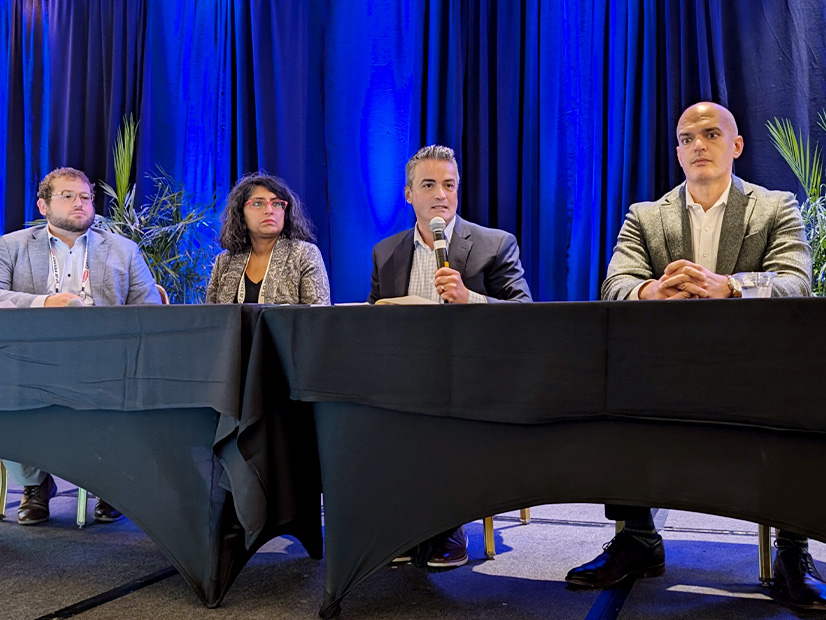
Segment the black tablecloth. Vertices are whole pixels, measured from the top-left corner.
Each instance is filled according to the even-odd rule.
[[[317,457],[311,417],[297,412],[274,413],[267,425],[253,425],[254,433],[274,447],[290,443],[299,451],[287,461],[273,449],[268,451],[262,472],[238,454],[237,443],[245,411],[259,411],[273,402],[258,363],[251,377],[246,373],[261,308],[233,305],[0,310],[0,456],[46,469],[100,495],[133,520],[165,553],[207,605],[217,605],[248,558],[268,538],[281,533],[294,533],[314,557],[321,554],[320,513]],[[248,525],[264,513],[264,521],[254,530]],[[284,435],[295,432],[294,442]]]
[[[276,308],[264,311],[261,329],[267,329],[294,399],[314,402],[325,497],[327,584],[322,615],[334,614],[346,592],[401,551],[441,531],[487,514],[545,502],[601,501],[688,509],[767,522],[826,540],[826,512],[810,491],[812,475],[826,467],[826,430],[818,393],[812,386],[826,367],[826,355],[814,336],[826,322],[826,301],[815,299],[707,301],[675,304],[639,302],[427,307]]]

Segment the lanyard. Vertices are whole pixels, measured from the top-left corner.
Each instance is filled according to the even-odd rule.
[[[245,280],[244,275],[252,254],[252,249],[250,249],[240,281],[237,294],[238,303],[244,304],[246,292]],[[264,275],[261,281],[257,304],[265,303],[262,299],[264,291],[264,281],[266,280],[272,260],[272,255],[275,249],[276,241],[271,252]]]
[[[87,296],[86,287],[89,275],[88,262],[88,238],[85,243],[85,247],[81,285],[79,296],[85,302]],[[59,269],[55,253],[50,242],[50,259],[53,272],[54,286],[55,294],[59,293],[62,283]],[[66,260],[69,260],[68,255]]]

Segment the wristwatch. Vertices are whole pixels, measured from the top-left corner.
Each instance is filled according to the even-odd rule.
[[[742,286],[739,280],[731,275],[727,275],[727,283],[731,293],[731,297],[738,298],[742,298]]]

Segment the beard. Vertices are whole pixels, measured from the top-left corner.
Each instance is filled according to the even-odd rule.
[[[94,213],[90,214],[86,217],[82,219],[74,218],[70,216],[66,217],[57,216],[52,211],[46,214],[46,221],[52,226],[68,232],[79,233],[83,233],[90,228],[94,220]],[[80,212],[85,215],[85,212]]]

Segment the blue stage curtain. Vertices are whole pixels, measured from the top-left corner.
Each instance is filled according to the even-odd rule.
[[[145,0],[8,0],[0,5],[0,188],[2,231],[15,230],[37,215],[34,196],[38,180],[53,167],[70,165],[84,169],[93,180],[113,180],[111,149],[123,115],[131,112],[140,120],[136,175],[139,197],[150,189],[145,176],[157,163],[182,182],[197,200],[222,199],[241,174],[260,169],[283,176],[305,201],[318,229],[319,245],[330,272],[334,301],[363,301],[369,289],[372,244],[413,224],[412,208],[403,201],[404,161],[423,144],[442,143],[456,148],[462,180],[460,213],[468,219],[516,233],[531,289],[539,300],[595,299],[623,217],[631,202],[658,197],[683,178],[676,159],[674,129],[680,111],[701,98],[727,105],[736,116],[747,146],[735,172],[748,180],[774,188],[800,190],[770,143],[764,123],[781,115],[822,141],[816,117],[826,104],[826,4],[819,0],[593,0],[522,0],[407,0],[272,2],[268,0],[149,2]]]

